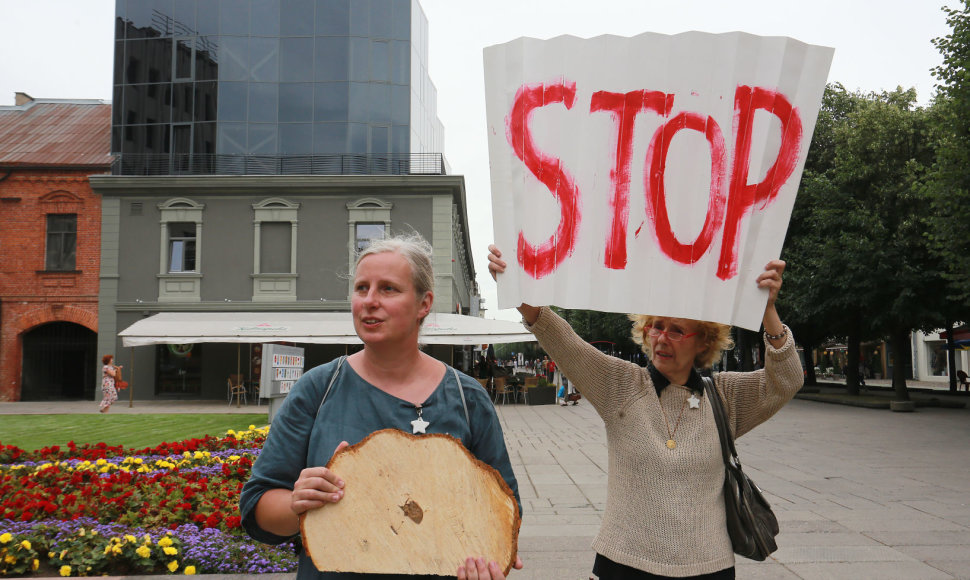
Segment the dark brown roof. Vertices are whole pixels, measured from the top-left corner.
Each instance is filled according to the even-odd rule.
[[[110,166],[111,104],[98,100],[52,100],[37,99],[20,106],[0,106],[0,165],[65,166]]]

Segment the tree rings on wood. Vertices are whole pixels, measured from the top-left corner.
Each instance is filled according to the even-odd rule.
[[[301,531],[305,549],[319,571],[454,576],[467,557],[482,557],[500,564],[507,575],[516,558],[520,516],[513,493],[497,470],[475,458],[457,439],[443,434],[413,435],[394,429],[385,429],[372,434],[360,442],[336,453],[327,466],[345,482],[345,495],[341,500],[307,512],[301,518]]]

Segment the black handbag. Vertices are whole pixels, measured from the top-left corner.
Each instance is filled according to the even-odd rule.
[[[778,522],[768,502],[763,496],[759,487],[743,472],[732,436],[728,426],[728,417],[722,401],[712,379],[704,376],[705,389],[713,411],[719,434],[725,466],[724,490],[727,525],[734,552],[749,559],[762,561],[778,548],[774,538],[779,532]]]

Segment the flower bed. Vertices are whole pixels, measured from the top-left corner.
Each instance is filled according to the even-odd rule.
[[[250,540],[240,528],[238,496],[269,429],[252,427],[246,432],[229,431],[226,436],[187,440],[139,450],[108,446],[104,444],[45,448],[31,452],[0,444],[0,575],[17,576],[56,572],[63,576],[147,574],[258,573],[296,571],[294,545],[266,546]]]

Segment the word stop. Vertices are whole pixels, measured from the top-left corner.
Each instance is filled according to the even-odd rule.
[[[802,123],[797,109],[779,92],[764,88],[739,85],[736,89],[734,103],[734,154],[727,191],[724,186],[727,157],[722,130],[712,117],[685,111],[670,117],[675,95],[656,91],[642,90],[620,93],[600,91],[592,95],[589,113],[604,112],[613,118],[615,140],[614,167],[611,171],[611,224],[605,244],[605,265],[612,269],[625,269],[627,262],[626,240],[629,217],[630,172],[635,120],[640,113],[653,113],[665,119],[652,136],[647,150],[644,177],[647,215],[663,253],[678,263],[693,264],[708,252],[716,235],[721,231],[721,247],[716,275],[724,281],[736,276],[741,219],[758,204],[762,210],[775,199],[780,189],[791,176],[798,161],[802,137]],[[523,269],[537,280],[551,273],[573,252],[581,219],[581,194],[573,178],[558,159],[537,149],[530,132],[529,119],[536,109],[560,103],[568,110],[574,106],[577,84],[564,79],[553,83],[525,84],[518,89],[506,124],[507,138],[516,155],[557,200],[560,210],[560,222],[554,234],[539,246],[531,244],[520,230],[517,245],[517,257]],[[703,227],[694,241],[686,244],[679,241],[672,230],[667,211],[664,177],[668,151],[673,138],[682,130],[693,130],[703,134],[709,146],[711,165],[709,201]],[[748,185],[752,132],[755,112],[760,109],[774,115],[781,121],[781,144],[777,157],[761,182]]]

